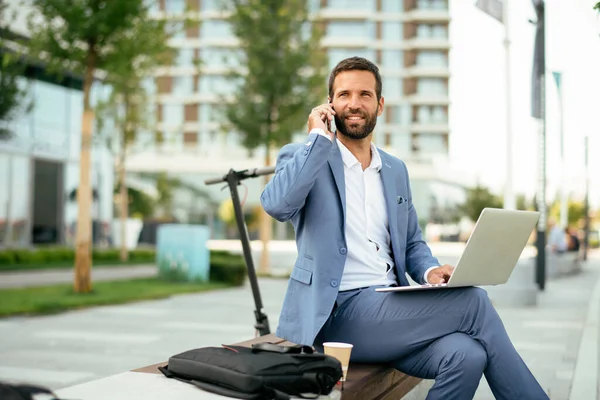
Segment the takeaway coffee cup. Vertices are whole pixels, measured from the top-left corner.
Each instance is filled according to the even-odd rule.
[[[342,366],[343,375],[340,381],[344,382],[346,379],[350,357],[353,346],[354,345],[346,343],[338,342],[323,342],[324,353],[333,357],[339,360]]]

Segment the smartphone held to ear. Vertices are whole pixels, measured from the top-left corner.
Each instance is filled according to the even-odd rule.
[[[335,124],[334,119],[330,120],[327,117],[326,124],[327,128],[329,132],[333,132],[335,128]],[[332,104],[330,101],[329,104],[330,105],[332,109],[334,109]]]

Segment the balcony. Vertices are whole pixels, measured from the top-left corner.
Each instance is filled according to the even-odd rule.
[[[451,46],[450,42],[448,38],[427,38],[415,37],[405,41],[406,46],[408,49],[421,50],[449,50]]]
[[[425,23],[450,23],[450,14],[448,10],[419,9],[415,9],[404,14],[404,22]]]
[[[414,93],[407,96],[409,103],[413,105],[430,105],[434,106],[436,105],[449,106],[450,102],[449,96],[446,94],[430,93],[432,94],[424,93]]]
[[[411,133],[427,133],[434,132],[442,134],[446,134],[450,132],[449,126],[447,122],[427,122],[425,123],[415,122],[411,124],[409,129]]]
[[[330,20],[346,20],[350,21],[355,20],[369,20],[374,19],[375,15],[374,11],[356,9],[324,8],[317,13],[313,15],[313,19]]]
[[[367,48],[374,44],[372,40],[366,38],[352,37],[343,37],[337,36],[335,37],[324,37],[321,41],[321,46],[325,48],[335,47],[348,48]]]
[[[450,78],[450,73],[448,66],[424,66],[416,65],[405,69],[405,76],[408,78]]]

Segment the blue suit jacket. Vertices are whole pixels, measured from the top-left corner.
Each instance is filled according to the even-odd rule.
[[[298,344],[312,345],[317,334],[328,318],[334,306],[345,263],[347,251],[345,235],[346,207],[344,170],[341,154],[336,142],[314,133],[309,135],[305,143],[285,145],[278,154],[275,175],[265,188],[261,196],[261,201],[266,212],[279,221],[291,220],[295,229],[298,254],[289,282],[276,335]],[[422,283],[426,269],[439,263],[423,240],[412,198],[406,166],[401,160],[379,150],[382,162],[381,176],[389,221],[390,236],[397,277],[400,285],[408,285],[406,272],[416,281]]]

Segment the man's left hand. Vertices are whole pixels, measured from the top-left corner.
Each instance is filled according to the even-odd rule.
[[[428,283],[432,284],[447,283],[455,268],[455,267],[446,264],[431,270],[428,274],[426,278]]]

